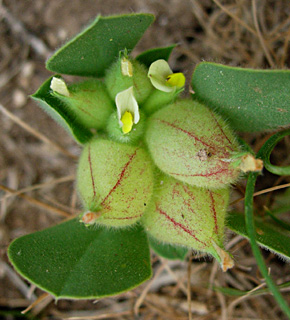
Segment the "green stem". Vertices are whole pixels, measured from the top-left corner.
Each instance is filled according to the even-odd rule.
[[[255,186],[256,178],[257,180],[258,173],[250,173],[248,177],[246,192],[245,197],[245,217],[246,227],[252,249],[259,268],[261,273],[265,279],[266,282],[273,295],[280,307],[285,313],[290,320],[290,310],[286,302],[275,284],[270,276],[268,275],[268,271],[260,250],[256,241],[256,235],[254,219],[253,208],[253,197]]]
[[[259,151],[258,156],[259,158],[263,159],[265,168],[270,172],[277,175],[290,175],[290,166],[287,166],[281,167],[271,164],[270,160],[270,156],[272,151],[278,142],[284,138],[285,136],[290,135],[290,129],[284,131],[276,133],[272,137],[268,139]]]

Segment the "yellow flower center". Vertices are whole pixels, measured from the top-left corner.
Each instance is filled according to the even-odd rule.
[[[133,116],[131,112],[127,111],[122,115],[121,120],[122,124],[123,122],[122,130],[124,134],[125,134],[129,133],[132,129],[133,123]]]
[[[166,81],[167,85],[171,86],[172,87],[182,88],[184,86],[185,82],[185,77],[183,73],[174,73],[167,76]]]

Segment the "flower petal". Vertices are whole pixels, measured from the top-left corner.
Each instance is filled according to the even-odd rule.
[[[159,59],[151,64],[149,68],[148,75],[149,79],[150,79],[153,86],[160,91],[169,92],[175,91],[176,87],[168,86],[166,81],[168,76],[172,74],[173,73],[168,64],[165,60]]]
[[[51,81],[50,87],[53,91],[58,93],[69,98],[70,94],[64,81],[62,78],[53,77]]]
[[[132,64],[129,59],[125,58],[127,57],[122,57],[121,62],[121,71],[124,77],[125,76],[132,77],[133,75],[133,68]]]
[[[133,86],[123,91],[118,93],[116,96],[115,101],[117,108],[118,117],[119,123],[121,127],[123,126],[123,122],[121,120],[123,115],[126,111],[130,112],[133,116],[134,120],[135,125],[136,124],[138,123],[140,119],[139,108],[138,104],[134,96],[133,87]]]

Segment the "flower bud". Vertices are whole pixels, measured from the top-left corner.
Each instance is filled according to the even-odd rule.
[[[95,139],[86,145],[81,155],[78,167],[77,176],[77,185],[80,196],[87,211],[82,220],[86,223],[91,224],[93,223],[116,227],[131,225],[140,219],[145,209],[151,198],[153,190],[153,178],[151,161],[146,151],[141,148],[115,142],[103,139]]]
[[[114,110],[114,105],[108,94],[104,83],[99,80],[92,79],[79,83],[72,84],[67,87],[63,79],[55,77],[53,77],[51,83],[52,94],[65,103],[74,113],[79,122],[88,128],[100,129],[104,128],[110,115]]]
[[[156,112],[148,119],[146,134],[146,141],[150,152],[155,163],[162,171],[175,178],[191,185],[210,188],[221,188],[233,182],[238,178],[240,171],[239,167],[232,164],[239,158],[232,159],[233,155],[240,152],[238,144],[233,133],[223,120],[202,104],[191,100],[180,100],[167,106]]]
[[[107,87],[109,94],[114,101],[116,96],[120,92],[121,92],[133,86],[134,94],[138,103],[140,104],[144,102],[152,91],[153,87],[147,75],[147,70],[145,66],[134,60],[130,60],[123,56],[114,63],[108,71],[105,77],[105,83]]]
[[[161,175],[155,188],[154,196],[141,220],[147,233],[154,238],[165,243],[185,246],[191,249],[208,253],[215,257],[221,265],[224,271],[233,266],[233,262],[228,253],[223,250],[223,243],[225,218],[229,197],[229,188],[220,189],[213,191],[203,188],[194,187],[183,183],[173,178]]]

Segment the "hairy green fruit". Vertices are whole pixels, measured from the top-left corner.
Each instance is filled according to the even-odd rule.
[[[148,208],[142,218],[142,222],[148,234],[157,239],[166,243],[177,245],[182,245],[195,250],[209,253],[215,257],[221,264],[224,270],[233,266],[233,262],[230,257],[223,249],[223,245],[225,218],[229,197],[229,188],[225,188],[213,191],[207,189],[190,186],[170,177],[162,175],[156,186],[153,198]]]
[[[62,101],[74,112],[78,121],[88,128],[102,129],[106,126],[108,118],[115,108],[113,103],[109,95],[103,82],[99,80],[92,79],[80,83],[76,83],[68,86],[68,90],[66,95],[53,90],[52,94],[54,95]]]
[[[146,151],[139,147],[134,147],[103,139],[95,139],[86,145],[81,155],[77,173],[77,184],[78,190],[85,207],[92,215],[85,214],[83,221],[90,224],[94,223],[99,224],[116,227],[120,227],[130,225],[140,219],[145,209],[151,198],[153,190],[153,178],[151,161]],[[89,216],[93,218],[88,221]]]
[[[116,95],[132,86],[134,90],[134,95],[139,105],[141,104],[146,100],[153,89],[153,87],[147,75],[148,71],[145,66],[134,60],[130,60],[126,58],[122,57],[114,63],[108,71],[105,78],[105,83],[107,87],[109,93],[112,99],[115,100]]]
[[[149,118],[146,133],[146,141],[155,164],[164,172],[173,177],[189,184],[201,187],[213,188],[221,188],[233,182],[238,178],[240,171],[238,167],[233,165],[233,156],[240,151],[239,146],[233,133],[223,120],[202,104],[196,102],[191,100],[180,100],[163,108],[155,113]]]

